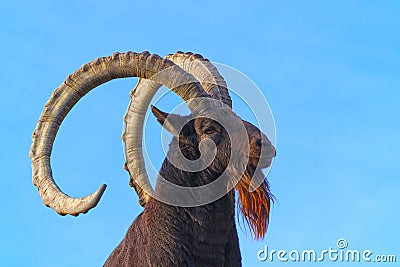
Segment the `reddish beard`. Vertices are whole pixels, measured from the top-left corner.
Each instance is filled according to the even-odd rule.
[[[249,165],[246,169],[245,173],[235,187],[238,192],[239,197],[238,206],[242,213],[245,221],[246,221],[255,239],[262,239],[266,234],[269,222],[270,205],[273,200],[273,196],[270,192],[268,183],[265,179],[263,174],[260,169]],[[251,182],[253,177],[257,180],[263,179],[261,185],[251,192],[250,191],[252,187]]]

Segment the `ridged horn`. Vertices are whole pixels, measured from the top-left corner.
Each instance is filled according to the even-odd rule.
[[[228,91],[228,88],[226,82],[215,66],[206,58],[199,54],[195,54],[190,52],[183,52],[179,51],[175,53],[167,55],[165,58],[169,59],[179,66],[184,70],[192,75],[199,81],[206,92],[212,97],[217,100],[218,100],[232,108],[232,101]]]
[[[139,82],[131,93],[131,100],[124,119],[125,127],[123,138],[125,147],[126,161],[124,168],[129,172],[130,178],[129,184],[134,188],[138,196],[140,205],[145,206],[153,190],[150,184],[144,162],[142,151],[142,133],[145,114],[152,98],[161,86],[161,84],[145,79],[139,79]],[[229,94],[226,82],[215,66],[207,59],[198,54],[194,54],[190,52],[183,52],[179,51],[168,55],[164,58],[171,60],[185,71],[191,74],[201,84],[204,89],[210,96],[219,101],[232,108],[232,101]],[[131,138],[126,138],[129,134]]]
[[[68,113],[79,100],[90,91],[99,85],[116,78],[137,77],[153,80],[170,88],[184,100],[192,111],[199,112],[213,108],[198,101],[191,101],[196,98],[209,97],[198,82],[189,74],[169,60],[161,58],[157,55],[152,55],[147,52],[140,53],[128,52],[126,53],[116,53],[111,56],[99,58],[84,65],[70,76],[54,91],[45,106],[32,137],[33,141],[30,152],[30,157],[32,161],[32,177],[33,183],[38,189],[40,195],[45,205],[50,207],[60,214],[77,216],[81,213],[85,213],[97,205],[106,187],[102,185],[95,193],[83,198],[72,198],[62,192],[53,179],[50,162],[50,158],[55,137],[62,122]]]

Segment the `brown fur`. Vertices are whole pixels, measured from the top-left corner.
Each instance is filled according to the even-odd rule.
[[[225,195],[212,203],[195,207],[182,207],[169,205],[152,198],[146,203],[144,211],[137,217],[128,230],[125,237],[109,257],[104,266],[233,266],[241,266],[241,258],[234,216],[235,210],[234,190],[232,190]],[[223,174],[229,163],[231,147],[230,140],[224,128],[213,120],[205,118],[196,118],[187,123],[179,133],[173,129],[174,124],[167,124],[173,128],[168,129],[175,134],[168,152],[168,156],[164,161],[159,174],[168,181],[180,186],[193,187],[205,185],[215,180]],[[275,151],[266,137],[252,124],[244,122],[249,137],[250,147],[249,155],[240,155],[249,159],[244,174],[236,186],[239,197],[239,205],[244,217],[256,239],[264,237],[268,225],[271,193],[270,195],[268,185],[260,169],[270,165],[272,157],[275,156]],[[168,159],[175,157],[180,160],[177,149],[181,151],[186,159],[195,160],[200,158],[199,143],[205,138],[210,138],[218,148],[213,162],[205,169],[197,172],[191,172],[182,170],[173,165]],[[152,108],[154,114],[159,122],[164,125],[168,114]],[[163,181],[158,179],[154,194],[162,195],[170,193],[163,190]],[[262,182],[260,187],[251,193],[253,177]],[[234,167],[226,174],[230,177],[239,177],[238,171]],[[268,157],[260,158],[262,146],[267,147]],[[170,117],[179,121],[178,114]],[[237,164],[245,164],[244,161],[239,160]],[[265,138],[263,146],[261,140]]]

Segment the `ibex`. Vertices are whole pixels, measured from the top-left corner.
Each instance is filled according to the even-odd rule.
[[[63,193],[53,180],[50,162],[52,147],[58,129],[68,112],[84,95],[97,86],[115,78],[140,77],[139,82],[131,96],[131,102],[125,117],[125,130],[123,135],[126,157],[125,169],[130,173],[130,185],[134,187],[144,210],[133,222],[122,241],[109,257],[103,266],[241,266],[241,258],[234,217],[235,209],[235,194],[233,188],[238,191],[240,208],[255,238],[263,238],[268,227],[271,194],[261,169],[269,166],[276,152],[269,139],[253,125],[239,118],[231,109],[231,101],[225,81],[212,64],[199,55],[179,52],[164,59],[146,52],[140,53],[127,52],[114,54],[86,64],[69,76],[54,92],[45,106],[34,133],[30,156],[32,160],[33,183],[38,189],[44,203],[62,215],[69,214],[75,216],[87,212],[98,204],[106,186],[102,185],[95,193],[83,198],[72,198]],[[185,101],[192,113],[188,116],[170,115],[152,106],[152,111],[156,118],[173,136],[167,156],[162,165],[155,190],[151,188],[146,171],[141,150],[144,115],[152,97],[162,84],[170,88]],[[206,186],[215,183],[224,194],[215,196],[215,190]],[[254,188],[254,180],[259,181],[258,188]],[[192,166],[202,167],[193,171]],[[182,187],[187,190],[180,194]]]

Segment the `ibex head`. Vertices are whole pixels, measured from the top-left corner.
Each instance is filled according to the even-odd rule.
[[[208,170],[218,174],[226,172],[236,182],[232,185],[238,190],[241,210],[257,239],[263,237],[267,229],[271,196],[267,182],[260,169],[270,166],[275,150],[268,138],[253,125],[240,119],[231,109],[231,102],[225,82],[213,65],[199,55],[179,52],[164,59],[146,52],[140,54],[129,52],[98,59],[82,66],[79,70],[67,77],[66,81],[55,90],[45,106],[34,133],[30,156],[32,160],[33,182],[37,187],[45,205],[50,207],[62,215],[70,214],[75,216],[87,212],[98,204],[106,186],[102,185],[95,193],[83,198],[72,198],[62,192],[53,180],[50,162],[50,157],[54,140],[60,125],[71,108],[88,92],[99,85],[116,78],[133,77],[141,78],[131,95],[131,103],[124,118],[125,124],[124,139],[126,158],[125,168],[130,172],[130,184],[135,188],[142,206],[152,197],[153,191],[148,179],[141,150],[144,118],[151,99],[162,84],[170,88],[185,101],[193,114],[189,116],[170,115],[152,106],[153,112],[159,122],[174,135],[178,150],[186,157],[190,166],[197,163],[200,168],[209,161]],[[216,176],[212,174],[210,181],[199,181],[199,185],[210,183]],[[232,156],[236,157],[236,164],[231,164]],[[191,149],[193,153],[184,152],[183,149]],[[254,179],[259,181],[258,186],[254,186]]]
[[[152,111],[160,124],[174,135],[167,157],[172,162],[181,170],[206,170],[208,174],[204,180],[190,181],[173,180],[181,186],[203,186],[212,182],[220,177],[226,170],[226,175],[230,178],[229,182],[233,183],[232,187],[227,186],[226,192],[234,187],[238,190],[240,210],[256,238],[262,238],[267,230],[270,202],[273,198],[269,191],[269,188],[261,169],[269,167],[276,152],[269,139],[252,124],[229,114],[224,114],[224,118],[219,117],[219,120],[201,117],[196,118],[163,112],[152,105]],[[237,123],[243,124],[246,134],[243,139],[242,133],[229,132],[218,121],[228,121],[232,123],[238,119]],[[190,196],[182,194],[186,198],[194,197],[198,200],[203,198],[191,192]],[[169,193],[175,196],[180,193],[170,189]],[[183,163],[188,160],[188,165]],[[235,140],[232,146],[232,139]],[[238,145],[238,141],[243,142]]]

